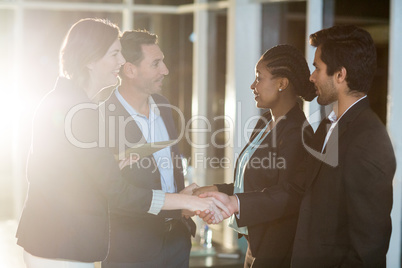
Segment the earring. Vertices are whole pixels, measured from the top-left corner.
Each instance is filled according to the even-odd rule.
[[[282,88],[279,88],[279,92],[282,92]]]

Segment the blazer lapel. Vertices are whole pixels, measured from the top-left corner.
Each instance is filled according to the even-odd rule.
[[[331,134],[324,151],[325,157],[324,162],[329,164],[336,167],[339,163],[338,155],[339,157],[339,142],[341,138],[345,132],[348,128],[350,123],[353,122],[356,117],[364,110],[369,107],[369,102],[367,98],[365,98],[357,103],[352,107],[342,116]],[[327,151],[331,153],[326,154]]]
[[[339,121],[336,126],[333,130],[321,156],[321,158],[313,162],[313,171],[311,174],[311,182],[308,184],[311,185],[317,176],[324,162],[325,163],[333,167],[337,167],[339,164],[339,142],[342,136],[343,136],[349,125],[363,110],[369,107],[369,102],[367,98],[365,98],[357,103],[346,112]],[[322,146],[320,148],[316,147],[316,149],[321,151],[324,140],[328,131],[330,125],[330,121],[326,118],[321,123],[314,138],[318,140],[314,143]]]
[[[173,119],[171,109],[168,104],[166,107],[161,96],[157,94],[153,94],[152,96],[160,112],[160,116],[161,116],[167,130],[170,140],[177,139],[178,137],[177,131]],[[171,152],[172,160],[174,168],[174,178],[176,186],[178,192],[184,189],[184,180],[183,169],[181,161],[177,161],[177,158],[181,160],[180,151],[179,153],[178,143],[176,143],[171,146]]]
[[[265,125],[265,124],[271,120],[271,114],[268,110],[268,112],[264,113],[261,118],[257,121],[255,128],[254,128],[249,140],[245,146],[242,149],[239,155],[239,157],[242,155],[245,150],[255,138]],[[237,171],[237,163],[238,159],[237,159],[235,164],[234,173],[234,177]]]
[[[124,126],[125,136],[124,136],[126,141],[129,141],[129,143],[145,143],[147,142],[140,129],[135,121],[119,101],[114,93],[112,93],[108,101],[107,100],[108,107],[111,103],[115,106],[115,110],[110,114],[116,116],[117,122],[113,122],[118,125],[117,132],[120,132],[122,126],[120,125],[123,124]],[[115,136],[120,138],[120,134],[116,132]],[[124,122],[120,122],[122,118]],[[130,122],[127,125],[126,122]],[[127,148],[128,146],[124,147]]]

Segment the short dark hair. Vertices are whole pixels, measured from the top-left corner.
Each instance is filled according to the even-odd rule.
[[[367,93],[370,89],[375,72],[377,63],[376,50],[372,37],[367,31],[352,25],[339,25],[324,29],[310,35],[310,45],[321,48],[321,59],[327,66],[327,74],[332,75],[343,67],[347,70],[346,82],[351,91],[355,91]]]
[[[301,97],[306,101],[310,101],[316,97],[315,89],[313,84],[309,80],[310,75],[310,71],[306,60],[301,52],[295,47],[291,45],[286,44],[282,44],[271,48],[264,53],[261,59],[265,63],[268,70],[274,77],[283,77],[287,78],[292,85],[297,95]]]
[[[122,48],[122,54],[126,61],[131,63],[136,64],[140,63],[143,58],[142,45],[147,45],[158,44],[158,36],[145,30],[134,30],[130,31],[125,31],[122,36],[120,40]]]
[[[65,38],[60,51],[60,75],[67,77],[80,87],[85,87],[89,77],[89,71],[86,66],[90,63],[100,59],[104,56],[112,44],[119,38],[120,32],[119,27],[108,20],[93,18],[87,18],[78,21],[71,27]]]

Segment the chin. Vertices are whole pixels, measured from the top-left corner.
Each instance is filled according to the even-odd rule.
[[[105,88],[117,85],[118,81],[117,77],[112,78],[114,79],[110,79],[110,81],[108,81],[107,85],[103,88]]]
[[[318,96],[317,99],[317,103],[320,105],[325,106],[331,104],[332,102],[326,100],[321,98]]]
[[[262,109],[269,109],[270,107],[270,105],[266,105],[265,103],[265,105],[262,103],[258,103],[257,101],[256,106],[257,108]]]
[[[258,105],[257,103],[256,107],[260,109],[267,109],[267,107],[263,105]]]

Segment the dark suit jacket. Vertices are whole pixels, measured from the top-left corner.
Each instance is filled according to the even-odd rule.
[[[339,121],[327,144],[323,159],[314,161],[311,166],[312,174],[301,204],[299,220],[293,252],[292,267],[301,267],[305,268],[318,267],[322,268],[331,267],[386,267],[386,256],[391,232],[392,182],[396,166],[393,149],[387,131],[382,123],[370,108],[367,97],[354,105]],[[328,121],[324,120],[316,132],[317,136],[315,140],[322,145],[324,140]]]
[[[119,168],[113,156],[107,148],[100,146],[98,128],[99,116],[96,104],[91,103],[87,96],[82,90],[75,87],[69,79],[59,78],[54,90],[49,93],[41,102],[36,112],[33,124],[32,145],[27,167],[27,176],[29,183],[28,194],[17,231],[18,244],[31,254],[47,258],[58,258],[89,262],[105,260],[109,246],[109,224],[108,209],[114,210],[127,215],[133,215],[135,211],[145,213],[150,207],[152,196],[151,190],[139,190],[131,185],[124,182],[121,177]]]
[[[173,218],[181,220],[192,233],[195,233],[195,224],[191,219],[187,220],[181,217],[181,210],[174,211],[161,211],[157,216],[147,213],[141,212],[132,217],[111,213],[111,238],[110,251],[107,260],[110,262],[142,262],[156,257],[160,252],[162,248],[164,236],[164,226],[165,218]],[[113,134],[115,138],[115,144],[109,144],[110,149],[115,153],[119,153],[119,144],[134,144],[141,141],[146,142],[139,127],[113,93],[110,97],[103,105],[105,109],[106,121],[106,132],[110,134],[107,139]],[[160,190],[161,186],[160,172],[152,155],[144,159],[140,159],[139,165],[134,165],[126,167],[122,170],[123,177],[126,182],[138,188],[148,191],[151,189]],[[154,94],[152,96],[159,109],[171,140],[177,139],[177,133],[168,101],[162,95]],[[177,144],[171,147],[173,166],[174,164],[174,176],[177,192],[181,191],[184,187],[184,181],[182,163]],[[119,124],[119,118],[128,122],[124,125]],[[120,139],[125,137],[126,141]]]
[[[266,203],[270,202],[269,196],[261,192],[263,189],[282,184],[295,176],[298,167],[308,153],[304,150],[302,138],[302,133],[304,133],[305,142],[310,141],[313,131],[308,122],[303,131],[303,124],[307,122],[304,114],[297,103],[286,115],[267,136],[249,160],[249,164],[244,173],[244,193],[238,195],[240,202],[240,219],[237,220],[239,226],[247,226],[249,234],[248,238],[252,255],[256,258],[252,267],[290,267],[290,260],[293,242],[296,229],[298,206],[294,204],[286,215],[280,219],[269,222],[267,217],[271,213],[266,207]],[[253,134],[250,139],[251,142],[270,119],[270,113],[268,112],[258,121]],[[233,184],[217,185],[219,190],[231,195],[233,194]]]

